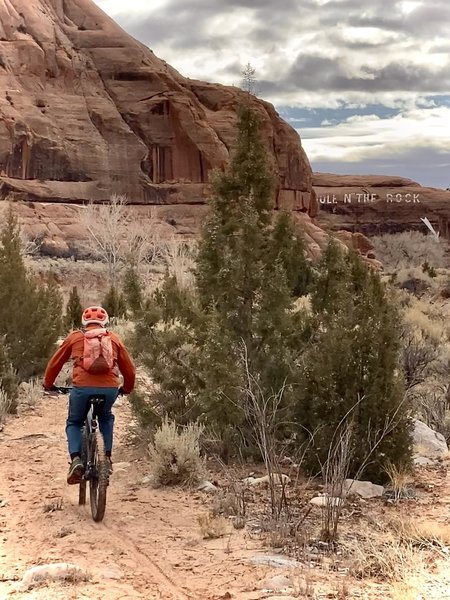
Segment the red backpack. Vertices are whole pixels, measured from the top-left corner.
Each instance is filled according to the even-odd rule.
[[[94,374],[105,374],[111,371],[114,367],[114,358],[111,334],[105,328],[95,328],[97,329],[83,330],[84,338],[84,347],[82,361],[83,369],[89,373]]]

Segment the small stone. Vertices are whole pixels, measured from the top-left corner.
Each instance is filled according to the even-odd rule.
[[[415,419],[414,424],[413,434],[414,450],[416,455],[432,459],[446,456],[448,453],[448,447],[445,439],[443,435],[435,431],[419,420]]]
[[[322,507],[333,506],[338,506],[344,501],[340,498],[334,497],[323,495],[325,496],[320,496],[312,498],[309,503],[314,506]]]
[[[259,478],[249,477],[243,480],[243,483],[250,486],[255,486],[265,484],[270,484],[270,479],[269,475],[267,475]],[[287,475],[283,474],[277,474],[273,475],[274,482],[278,485],[285,485],[290,483],[291,479]]]
[[[266,580],[262,583],[261,588],[262,589],[270,591],[282,591],[290,587],[291,587],[292,583],[290,578],[284,575],[279,574]]]
[[[436,464],[436,462],[431,459],[427,457],[421,456],[416,456],[413,461],[415,466],[432,466]]]
[[[117,567],[113,565],[108,565],[105,569],[100,572],[100,576],[105,579],[118,580],[122,579],[124,575],[122,571]]]
[[[218,487],[217,487],[212,483],[208,481],[201,481],[197,487],[197,490],[202,491],[206,493],[214,493],[218,491]]]
[[[20,584],[20,591],[27,591],[36,585],[47,582],[62,580],[67,580],[71,582],[82,581],[87,581],[89,578],[87,571],[75,565],[66,563],[53,563],[55,564],[40,565],[27,570],[24,575]]]
[[[70,528],[72,527],[62,527],[60,531],[55,534],[55,537],[60,538],[62,538],[72,534],[73,532],[74,534],[74,529]]]
[[[380,485],[374,484],[369,481],[361,481],[350,479],[346,479],[344,483],[344,488],[345,494],[354,494],[360,496],[361,498],[368,499],[383,496],[384,492],[384,487]]]
[[[297,568],[301,566],[301,563],[291,558],[280,555],[258,555],[250,558],[250,562],[254,564],[261,565],[267,565],[272,567],[289,568]]]
[[[154,479],[152,475],[148,475],[144,477],[143,477],[140,482],[141,485],[145,485],[152,484],[154,481]]]
[[[113,467],[115,472],[118,470],[124,470],[128,469],[131,465],[131,463],[129,462],[117,462],[119,463],[114,463]]]

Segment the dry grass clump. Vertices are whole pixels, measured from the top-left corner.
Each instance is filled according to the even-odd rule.
[[[400,517],[391,523],[392,528],[398,537],[399,541],[404,544],[411,545],[416,548],[423,549],[444,549],[450,546],[450,525],[433,521],[417,522],[408,517],[404,518]]]
[[[12,401],[2,389],[0,387],[0,423],[1,423],[5,420],[7,415],[11,413],[12,406],[13,402]]]
[[[388,463],[385,468],[385,471],[389,479],[395,502],[398,502],[402,498],[408,497],[409,488],[413,480],[410,470],[405,467],[396,465],[392,463]]]
[[[174,423],[165,418],[160,427],[156,430],[153,441],[149,446],[150,455],[152,460],[152,473],[156,481],[162,485],[196,484],[201,478],[204,471],[204,462],[200,455],[200,437],[203,431],[202,426],[194,423],[189,424],[181,429]]]
[[[42,384],[39,379],[35,378],[30,380],[27,382],[22,382],[19,387],[19,392],[18,403],[23,406],[34,407],[42,399],[43,395]]]
[[[412,543],[406,543],[386,533],[381,539],[377,534],[367,537],[363,541],[355,539],[352,550],[352,565],[350,571],[352,575],[358,578],[375,578],[390,582],[401,581],[407,581],[416,570],[419,562],[418,554]]]
[[[198,520],[199,525],[202,536],[205,539],[216,539],[222,537],[227,534],[228,524],[227,519],[222,516],[218,516],[213,514],[213,513],[209,511],[199,515]]]
[[[434,522],[417,522],[407,516],[400,515],[388,522],[382,523],[372,523],[372,528],[360,532],[357,537],[347,541],[346,548],[351,561],[350,574],[360,579],[373,578],[389,583],[391,588],[393,600],[411,600],[419,597],[426,581],[427,570],[426,566],[432,558],[444,557],[448,560],[448,548],[450,544],[450,525]]]

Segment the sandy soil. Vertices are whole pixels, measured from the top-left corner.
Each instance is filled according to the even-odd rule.
[[[136,598],[172,600],[235,600],[286,599],[291,596],[263,591],[260,584],[267,578],[287,571],[251,564],[250,559],[258,554],[274,554],[246,529],[237,531],[230,524],[229,535],[216,540],[206,540],[201,537],[197,517],[211,505],[211,498],[202,493],[175,489],[154,489],[142,483],[147,467],[128,443],[130,412],[125,400],[116,410],[116,439],[115,470],[108,493],[107,512],[103,523],[97,524],[92,521],[88,507],[77,506],[77,487],[66,486],[65,477],[68,464],[64,434],[66,399],[49,397],[43,400],[37,407],[9,420],[0,434],[0,600],[8,598],[22,600],[91,599],[123,600]],[[302,568],[294,574],[299,583],[296,598],[389,598],[388,588],[380,583],[348,581],[344,574],[334,574]],[[24,592],[19,591],[19,583],[27,569],[36,565],[65,562],[87,569],[92,576],[89,582],[50,584]],[[414,507],[418,514],[445,522],[450,494],[446,477],[437,473],[425,498]],[[420,598],[450,598],[450,573],[447,562],[440,570],[435,568]]]

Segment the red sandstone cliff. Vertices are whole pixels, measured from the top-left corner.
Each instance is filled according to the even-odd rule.
[[[69,202],[78,203],[89,200],[104,201],[114,192],[126,194],[132,203],[166,205],[203,203],[208,192],[206,185],[210,169],[224,167],[235,137],[236,109],[245,96],[239,89],[195,81],[184,77],[127,34],[90,0],[0,0],[0,198],[10,194],[33,201]],[[271,105],[255,98],[251,100],[261,117],[263,130],[278,179],[277,205],[314,214],[317,209],[311,194],[311,169],[296,132],[281,119]]]

